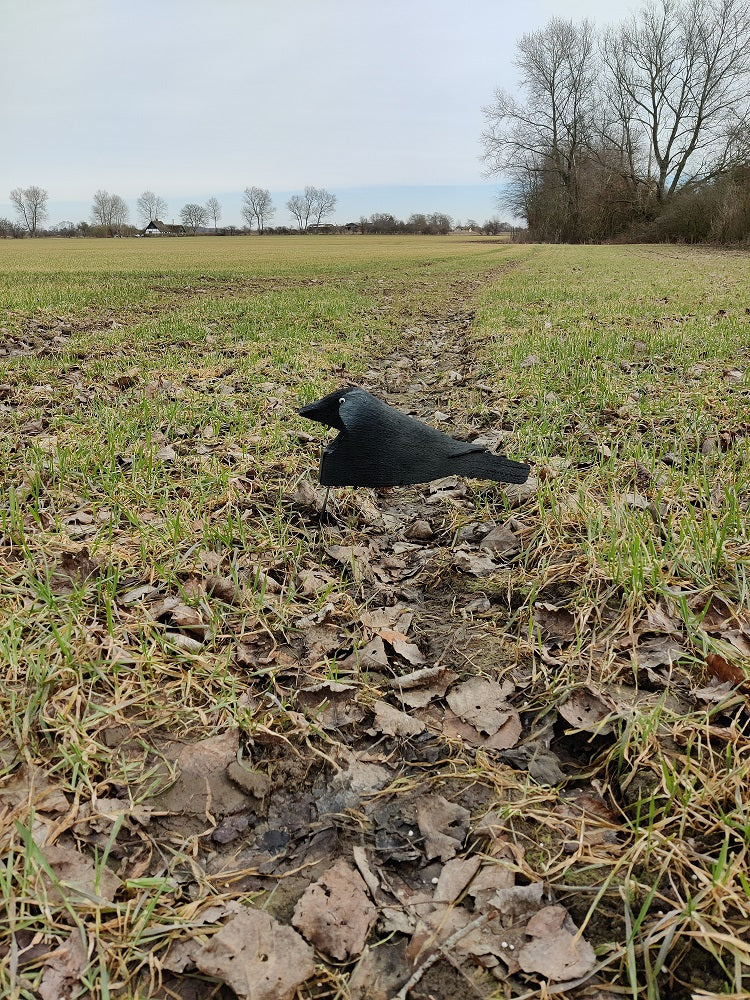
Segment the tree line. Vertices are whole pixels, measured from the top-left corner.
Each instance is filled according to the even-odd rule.
[[[319,232],[337,228],[324,223],[335,211],[336,195],[323,188],[306,186],[303,192],[292,196],[285,204],[293,225],[271,228],[270,223],[277,213],[269,189],[253,186],[245,189],[241,206],[245,227],[242,231],[233,226],[218,230],[223,207],[216,197],[209,198],[205,205],[189,202],[180,209],[180,226],[166,225],[163,230],[171,233],[177,231],[195,234],[212,224],[214,231],[224,234],[253,231],[278,234]],[[161,222],[169,211],[166,201],[151,190],[144,191],[136,201],[141,228],[129,225],[129,204],[119,195],[100,189],[93,196],[90,220],[77,223],[65,221],[58,224],[54,233],[64,236],[98,236],[135,235],[150,223]],[[412,213],[405,222],[390,214],[380,212],[360,219],[346,228],[365,234],[399,234],[444,235],[452,231],[455,222],[445,213]],[[0,237],[41,236],[48,213],[48,191],[37,186],[15,189],[9,194],[17,216],[16,222],[0,218]],[[470,219],[464,228],[473,232],[494,235],[517,232],[510,224],[491,218],[481,225]]]
[[[89,221],[75,223],[66,221],[58,225],[57,231],[69,235],[135,235],[139,227],[129,225],[129,205],[120,195],[99,188],[93,197]],[[49,193],[46,189],[33,185],[26,188],[19,187],[12,190],[9,197],[16,214],[16,221],[0,218],[0,236],[39,235],[48,216]],[[302,194],[293,195],[285,204],[299,232],[306,231],[312,226],[319,226],[335,211],[336,195],[322,188],[307,185]],[[270,192],[254,185],[244,190],[241,212],[247,228],[265,232],[276,211]],[[210,197],[205,205],[193,202],[186,203],[178,213],[183,231],[196,233],[212,224],[217,231],[223,208],[217,197]],[[148,189],[140,195],[136,203],[141,229],[153,222],[162,221],[168,211],[166,200]],[[229,226],[229,231],[237,231],[235,226]]]
[[[511,180],[503,200],[517,216],[526,219],[530,239],[574,242],[612,239],[750,241],[750,7],[746,0],[653,0],[620,24],[598,31],[591,22],[553,18],[544,28],[521,36],[516,49],[522,99],[499,89],[484,111],[486,126],[481,138],[486,171]]]

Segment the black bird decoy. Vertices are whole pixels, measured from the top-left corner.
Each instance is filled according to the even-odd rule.
[[[339,430],[338,436],[321,451],[320,481],[323,486],[367,486],[374,487],[424,483],[450,475],[493,480],[510,483],[525,483],[530,471],[528,465],[491,453],[483,446],[457,440],[393,408],[359,387],[349,385],[299,409],[298,414]]]

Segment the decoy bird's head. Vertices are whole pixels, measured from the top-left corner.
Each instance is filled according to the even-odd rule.
[[[307,418],[337,429],[343,431],[345,427],[340,414],[340,406],[345,403],[347,396],[358,388],[353,385],[336,390],[317,401],[306,405],[299,409],[298,413]]]

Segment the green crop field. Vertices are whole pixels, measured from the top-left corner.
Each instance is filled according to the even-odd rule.
[[[548,247],[469,237],[206,238],[0,241],[0,993],[10,998],[545,997],[703,998],[746,995],[750,985],[750,713],[750,262],[746,254],[674,247]],[[299,405],[352,382],[445,431],[532,463],[532,476],[521,488],[457,478],[405,489],[333,490],[325,518],[317,473],[323,429],[296,415]]]

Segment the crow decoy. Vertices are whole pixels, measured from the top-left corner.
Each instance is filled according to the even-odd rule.
[[[298,414],[339,430],[338,436],[321,451],[320,481],[323,486],[365,486],[376,487],[422,483],[453,475],[523,484],[529,476],[529,465],[491,453],[483,446],[455,439],[393,408],[359,387],[349,385],[299,409]]]

